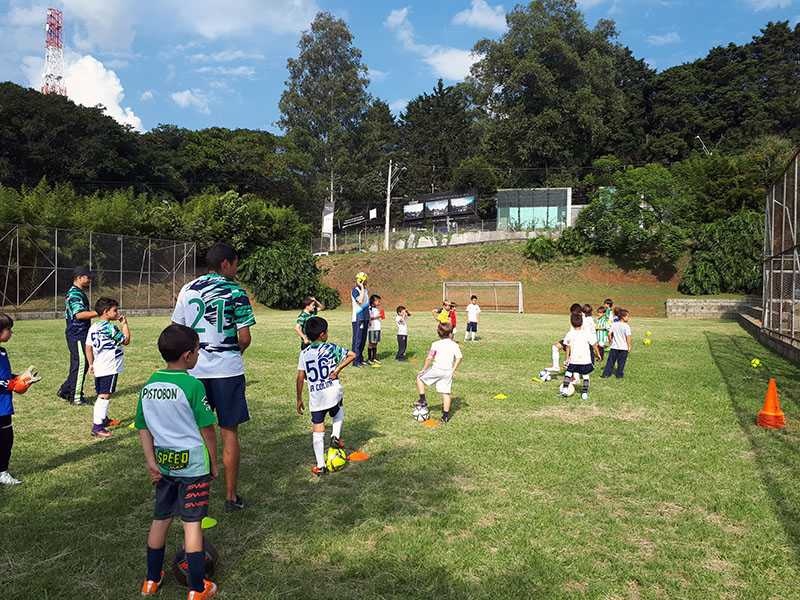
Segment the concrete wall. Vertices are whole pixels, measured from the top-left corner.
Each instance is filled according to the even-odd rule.
[[[761,326],[761,321],[748,314],[739,314],[737,320],[742,327],[761,344],[777,353],[788,360],[800,365],[800,348],[788,342],[767,333]]]
[[[746,311],[749,307],[761,305],[761,299],[756,297],[750,297],[742,299],[713,299],[709,298],[667,299],[666,304],[666,318],[693,319],[725,319],[736,320],[739,314]]]

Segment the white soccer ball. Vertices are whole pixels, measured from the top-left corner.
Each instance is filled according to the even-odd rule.
[[[543,370],[539,372],[539,379],[543,382],[547,382],[551,381],[552,377],[551,373],[547,370]]]
[[[560,394],[564,397],[568,397],[572,396],[575,392],[575,387],[573,383],[569,383],[566,385],[562,384],[559,389]]]
[[[428,420],[430,416],[430,411],[428,406],[415,406],[412,412],[414,419],[420,422]]]

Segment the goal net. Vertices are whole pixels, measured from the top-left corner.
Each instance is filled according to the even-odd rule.
[[[476,295],[482,311],[508,312],[523,313],[523,294],[521,282],[477,282],[447,281],[442,283],[442,294],[443,300],[455,301],[458,307],[462,308],[469,303],[472,295]]]

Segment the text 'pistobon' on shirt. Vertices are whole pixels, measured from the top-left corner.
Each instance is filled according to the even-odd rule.
[[[178,477],[196,477],[210,474],[209,454],[199,430],[216,423],[216,418],[206,399],[205,388],[201,382],[184,371],[159,370],[154,373],[140,392],[134,426],[139,430],[147,429],[154,439],[156,461],[162,474]]]
[[[74,317],[79,313],[90,310],[88,298],[81,288],[74,285],[69,288],[65,295],[65,310],[64,315],[66,322],[66,329],[68,336],[75,338],[85,338],[89,330],[91,324],[91,320],[79,320]]]
[[[196,367],[190,371],[191,375],[200,378],[225,378],[244,374],[244,366],[237,338],[238,329],[251,326],[256,323],[251,304],[245,291],[238,283],[217,273],[209,273],[198,278],[187,284],[181,289],[172,317],[172,321],[192,328],[198,333],[200,341],[200,355]]]
[[[120,329],[108,321],[100,320],[91,325],[87,339],[87,345],[91,345],[94,355],[93,370],[95,377],[102,377],[121,373],[123,369],[124,353],[123,349],[124,335]]]
[[[327,409],[337,405],[342,398],[343,393],[340,381],[328,379],[330,374],[347,355],[348,350],[335,344],[314,342],[299,354],[298,371],[305,372],[309,393],[309,409],[313,412]]]

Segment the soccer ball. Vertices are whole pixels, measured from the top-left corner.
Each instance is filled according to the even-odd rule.
[[[645,336],[649,338],[650,337],[652,336],[652,332],[648,330],[648,331],[645,332]]]
[[[343,469],[347,462],[347,457],[345,452],[342,448],[330,447],[327,452],[325,461],[328,471],[333,472]]]
[[[547,370],[543,370],[539,372],[539,379],[543,382],[547,382],[551,381],[552,377],[551,373]]]
[[[178,584],[188,588],[188,578],[189,568],[185,550],[182,546],[173,558],[172,565],[172,572]],[[208,540],[204,538],[203,543],[203,547],[205,558],[205,574],[208,579],[214,574],[219,559],[219,555],[215,547]]]
[[[358,272],[355,278],[357,283],[362,284],[366,282],[367,280],[367,274],[363,272]]]
[[[416,405],[412,411],[412,415],[417,421],[422,422],[427,421],[430,417],[430,411],[428,406],[422,406]]]
[[[643,344],[646,346],[648,346],[652,345],[652,339],[650,338],[646,338],[643,340]]]
[[[566,385],[562,384],[559,389],[560,394],[564,397],[568,397],[572,396],[575,392],[575,387],[573,383],[569,383]]]
[[[761,363],[760,359],[756,358],[753,358],[750,364],[752,368],[756,369],[760,367]]]

